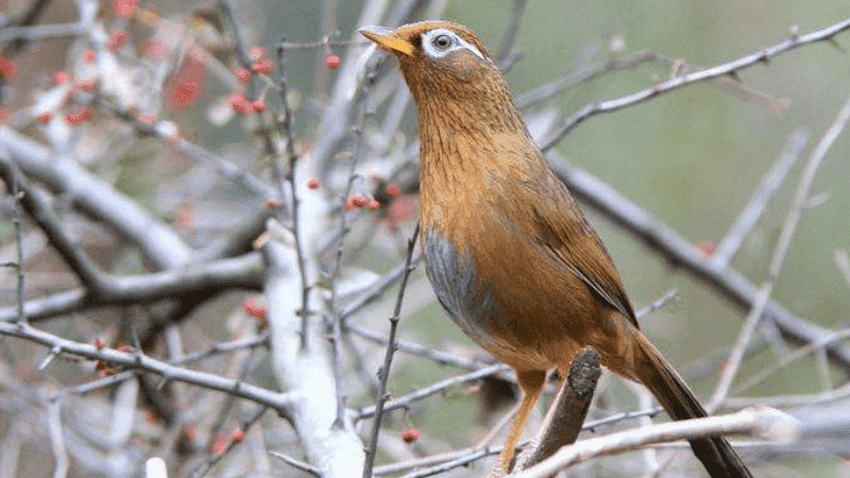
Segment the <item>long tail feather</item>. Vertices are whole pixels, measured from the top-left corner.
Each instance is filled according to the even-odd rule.
[[[635,369],[637,377],[649,388],[671,417],[675,420],[706,417],[707,413],[681,377],[667,362],[661,354],[648,340],[643,334],[638,334],[639,347],[645,358],[645,366],[638,365]],[[729,477],[751,477],[750,472],[726,439],[721,436],[710,437],[690,440],[690,444],[696,457],[700,460],[712,478]]]

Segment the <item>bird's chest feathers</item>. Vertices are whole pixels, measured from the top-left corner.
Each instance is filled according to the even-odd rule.
[[[505,348],[505,344],[486,344],[493,337],[492,330],[516,327],[519,311],[526,310],[531,314],[535,304],[518,304],[511,299],[511,289],[536,286],[528,282],[538,280],[528,269],[540,253],[534,241],[527,240],[533,233],[516,221],[540,194],[528,194],[535,186],[535,178],[528,173],[534,169],[525,155],[534,154],[534,150],[525,151],[521,144],[509,144],[509,149],[496,149],[492,144],[480,144],[476,147],[454,140],[451,159],[423,148],[421,183],[421,213],[427,272],[439,299],[449,314],[468,335],[492,352],[493,347]]]

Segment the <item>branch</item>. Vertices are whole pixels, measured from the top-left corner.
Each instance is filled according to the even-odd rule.
[[[380,382],[377,393],[373,425],[365,463],[362,474],[363,478],[371,478],[374,461],[377,455],[378,438],[385,405],[388,398],[386,391],[392,359],[396,349],[395,338],[405,292],[410,274],[414,269],[411,263],[420,227],[418,222],[408,243],[408,249],[405,261],[405,272],[401,280],[393,314],[390,318],[390,328],[383,365],[379,371]]]
[[[614,100],[604,100],[593,104],[587,105],[571,116],[561,128],[548,140],[541,143],[543,152],[546,152],[565,138],[568,133],[585,120],[598,114],[611,112],[647,101],[662,94],[670,92],[687,85],[729,75],[736,79],[738,72],[757,64],[767,63],[774,57],[778,55],[805,45],[823,41],[832,41],[834,36],[850,28],[850,18],[802,36],[794,35],[786,40],[757,52],[726,63],[698,71],[677,76],[654,86]]]
[[[504,364],[495,364],[469,373],[451,377],[403,396],[394,398],[391,402],[384,407],[384,411],[389,411],[401,408],[408,408],[412,403],[456,385],[477,380],[487,376],[510,371],[510,367]],[[368,418],[374,416],[376,412],[376,406],[370,406],[359,410],[356,414],[356,419]]]
[[[0,147],[5,147],[24,174],[36,178],[57,193],[71,194],[76,205],[86,213],[112,227],[140,248],[142,253],[161,269],[172,267],[190,262],[194,253],[177,234],[174,230],[142,208],[138,203],[118,192],[110,185],[90,173],[70,158],[56,155],[46,147],[5,126],[0,126]]]
[[[223,259],[203,264],[193,264],[160,272],[130,276],[119,276],[103,273],[97,290],[77,289],[30,301],[24,304],[24,311],[30,321],[38,321],[75,311],[112,305],[125,305],[129,303],[148,303],[166,299],[181,299],[197,294],[240,288],[259,291],[262,281],[262,264],[260,255],[256,253],[249,253],[239,257]],[[8,321],[17,319],[17,311],[10,308],[0,309],[0,321]]]
[[[793,441],[798,433],[799,422],[789,415],[774,409],[760,409],[758,410],[745,410],[734,414],[664,423],[585,440],[561,449],[549,459],[533,467],[511,476],[511,478],[539,478],[546,477],[559,470],[596,457],[619,453],[648,445],[722,434],[741,434],[761,437],[774,441]]]
[[[601,359],[598,353],[591,347],[585,347],[578,352],[571,365],[568,378],[564,383],[547,417],[546,422],[539,436],[535,441],[537,445],[526,461],[522,462],[523,456],[518,457],[517,471],[532,467],[553,455],[560,448],[575,442],[581,430],[591,402],[601,371]]]
[[[362,446],[352,427],[351,420],[346,417],[342,427],[333,426],[336,416],[336,390],[325,341],[321,339],[321,327],[310,326],[306,332],[312,335],[310,342],[315,345],[305,350],[300,347],[301,321],[296,312],[301,305],[299,295],[292,292],[299,290],[296,252],[270,239],[261,248],[266,264],[265,294],[268,300],[268,317],[274,369],[278,381],[294,398],[289,410],[289,419],[298,434],[309,462],[324,478],[350,477],[352,470],[361,470],[364,462],[364,454]]]
[[[177,381],[227,393],[268,406],[284,416],[288,415],[289,408],[298,397],[288,394],[270,391],[260,387],[217,375],[178,367],[142,354],[137,350],[132,353],[121,352],[116,350],[68,340],[26,325],[0,323],[0,335],[16,337],[49,347],[51,355],[67,354],[101,362],[111,366],[118,366],[152,373],[163,377],[168,381]]]
[[[71,270],[77,275],[83,285],[87,288],[96,290],[100,288],[102,274],[94,264],[75,243],[60,222],[53,214],[46,198],[37,190],[21,180],[15,173],[16,166],[5,158],[0,158],[0,175],[6,183],[9,190],[15,192],[20,191],[21,196],[17,198],[19,203],[44,233],[60,255],[66,262]],[[24,262],[20,261],[21,267]]]
[[[680,267],[701,282],[706,283],[741,308],[750,309],[756,301],[757,287],[738,272],[724,267],[719,267],[700,254],[695,246],[667,225],[596,177],[577,167],[566,168],[564,158],[554,151],[550,151],[547,156],[556,172],[574,195],[640,239],[651,249],[667,258],[674,265]],[[784,336],[795,343],[806,344],[818,341],[832,334],[831,330],[799,318],[776,302],[771,300],[764,311],[768,319],[774,321]],[[830,359],[850,374],[850,352],[833,344],[829,349]]]
[[[774,250],[765,280],[759,289],[756,299],[740,333],[737,343],[733,349],[727,364],[723,367],[718,385],[706,408],[710,412],[716,409],[727,396],[738,371],[746,349],[757,326],[762,319],[762,315],[788,253],[793,235],[802,216],[802,212],[809,198],[809,192],[820,165],[836,139],[850,119],[850,97],[848,97],[831,126],[826,131],[806,164],[796,190],[794,198]]]
[[[790,170],[800,155],[808,139],[808,134],[802,131],[795,131],[788,140],[780,155],[762,179],[750,201],[735,220],[727,233],[717,246],[711,260],[719,265],[727,266],[739,249],[744,240],[761,217],[774,193],[778,190]]]

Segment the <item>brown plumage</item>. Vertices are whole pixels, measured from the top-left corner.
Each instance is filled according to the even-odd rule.
[[[701,417],[707,414],[679,375],[640,331],[624,286],[606,249],[566,189],[552,171],[514,107],[505,82],[497,66],[477,37],[467,28],[451,22],[431,21],[402,26],[394,31],[372,26],[360,32],[399,59],[400,67],[418,107],[420,131],[421,231],[428,276],[439,300],[453,320],[482,347],[515,369],[524,397],[500,460],[507,467],[524,425],[538,397],[548,369],[557,367],[563,377],[579,347],[591,345],[601,354],[603,365],[619,374],[647,385],[674,420]],[[725,439],[719,436],[691,440],[692,449],[713,477],[751,475]]]

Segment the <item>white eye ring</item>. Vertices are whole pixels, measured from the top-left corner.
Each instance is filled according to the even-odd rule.
[[[440,28],[424,32],[421,36],[422,47],[426,55],[432,58],[441,58],[454,51],[464,49],[468,50],[483,60],[485,60],[484,55],[474,46],[460,37],[455,33],[447,29]]]
[[[449,49],[452,45],[452,38],[448,35],[442,34],[444,35],[440,35],[433,37],[432,44],[437,48],[441,50],[445,50]]]

